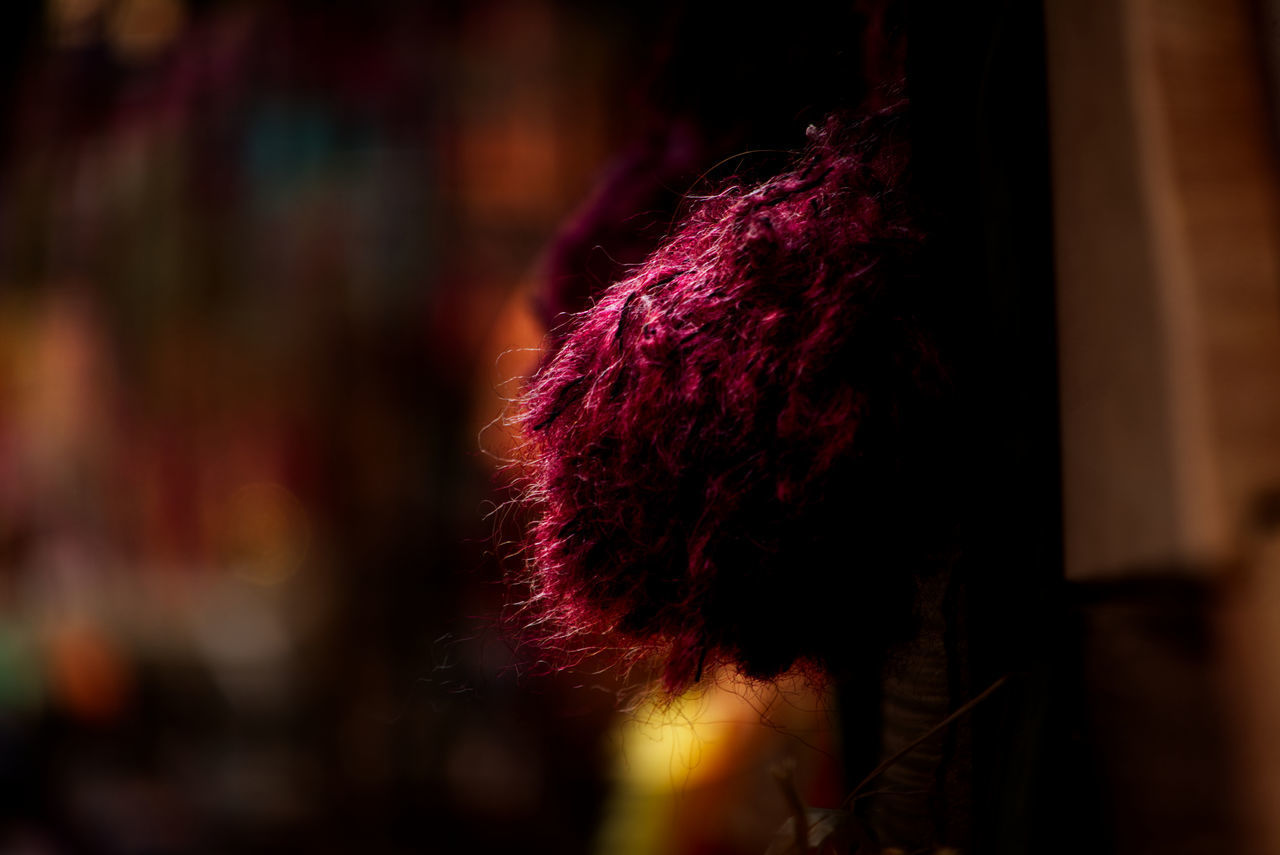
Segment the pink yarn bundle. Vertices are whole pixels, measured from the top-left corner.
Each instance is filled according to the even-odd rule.
[[[912,581],[939,551],[948,384],[927,317],[931,300],[920,268],[924,238],[914,215],[904,110],[899,106],[857,122],[831,117],[790,171],[755,187],[730,187],[702,201],[674,235],[628,278],[607,289],[592,308],[574,317],[528,386],[517,421],[524,439],[521,502],[532,513],[525,546],[525,623],[540,641],[563,652],[578,638],[602,638],[624,663],[653,654],[663,658],[665,687],[679,691],[715,662],[732,661],[751,677],[772,678],[800,661],[836,668],[877,651],[910,617]]]

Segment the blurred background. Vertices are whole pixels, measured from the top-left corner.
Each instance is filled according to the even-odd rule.
[[[527,307],[553,237],[622,140],[634,135],[636,70],[651,66],[660,14],[584,2],[236,2],[232,0],[53,0],[5,3],[0,11],[0,853],[598,852],[602,833],[628,838],[626,812],[605,810],[619,764],[657,748],[650,776],[665,801],[640,824],[660,836],[672,792],[726,771],[678,757],[660,722],[646,735],[618,730],[619,686],[610,677],[552,676],[495,629],[504,591],[494,541],[495,464],[477,437],[500,411],[501,353],[540,338]],[[756,794],[702,851],[757,851],[787,810],[766,773],[747,777]],[[765,727],[736,707],[715,713],[720,732]]]
[[[796,684],[725,690],[722,680],[659,711],[612,673],[558,674],[503,632],[503,434],[495,424],[548,328],[644,256],[677,215],[683,193],[718,174],[768,175],[827,109],[860,102],[862,81],[902,59],[851,51],[867,3],[789,2],[785,15],[751,17],[728,3],[597,4],[581,0],[11,0],[0,5],[0,855],[215,853],[762,853],[789,810],[769,770],[790,763],[807,804],[834,806],[846,790],[834,702]],[[1046,665],[975,718],[974,816],[987,852],[1280,852],[1280,539],[1280,218],[1275,171],[1280,5],[1242,0],[1060,0],[955,4],[909,3],[919,169],[933,184],[979,364],[975,458],[985,461],[969,633],[982,686],[1038,638]]]

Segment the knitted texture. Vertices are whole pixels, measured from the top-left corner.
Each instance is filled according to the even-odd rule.
[[[810,146],[789,171],[755,187],[730,186],[700,202],[676,233],[628,278],[612,286],[560,333],[558,348],[530,379],[516,421],[522,435],[521,500],[531,516],[524,552],[524,624],[547,649],[567,652],[594,638],[625,663],[656,655],[662,659],[666,689],[680,691],[714,663],[733,662],[750,677],[772,678],[800,661],[831,668],[878,652],[909,620],[912,580],[945,545],[941,512],[948,383],[927,318],[931,300],[919,267],[925,238],[913,215],[906,121],[900,105],[854,123],[836,116],[810,131]]]

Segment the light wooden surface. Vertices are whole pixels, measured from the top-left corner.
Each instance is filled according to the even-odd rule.
[[[1280,220],[1277,213],[1276,122],[1268,97],[1269,67],[1262,46],[1277,35],[1270,1],[1255,7],[1232,0],[1047,0],[1046,9],[1053,163],[1062,417],[1065,563],[1069,581],[1126,582],[1147,577],[1184,577],[1206,592],[1195,608],[1218,632],[1201,668],[1170,644],[1143,647],[1142,656],[1125,659],[1124,638],[1146,640],[1143,621],[1162,618],[1158,604],[1142,601],[1147,617],[1091,639],[1099,656],[1088,690],[1125,771],[1132,804],[1151,811],[1147,821],[1175,826],[1185,819],[1176,806],[1218,803],[1211,820],[1232,823],[1240,852],[1280,853],[1280,504]],[[1204,733],[1191,745],[1130,738],[1178,729],[1151,730],[1152,715],[1221,722],[1222,732]],[[1230,769],[1226,779],[1190,774],[1174,789],[1153,771],[1176,757],[1201,757],[1179,767],[1190,772]],[[1176,838],[1173,851],[1221,851],[1209,836],[1199,842]],[[1124,837],[1119,851],[1142,851],[1161,831]],[[1119,701],[1108,685],[1123,685],[1130,702]]]
[[[1233,563],[1259,497],[1280,487],[1280,295],[1277,272],[1274,154],[1259,59],[1244,4],[1214,0],[1130,0],[1115,2],[1051,0],[1047,6],[1063,427],[1065,543],[1068,578],[1085,579],[1179,568],[1189,573]]]

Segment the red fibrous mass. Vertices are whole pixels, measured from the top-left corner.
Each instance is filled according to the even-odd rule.
[[[524,441],[522,501],[532,514],[526,545],[526,623],[544,642],[567,649],[575,636],[603,634],[621,659],[662,656],[666,688],[679,691],[712,664],[729,661],[754,677],[773,677],[799,661],[837,666],[908,619],[911,581],[939,547],[940,439],[946,430],[947,379],[930,328],[931,291],[921,271],[924,242],[911,192],[905,112],[901,105],[859,122],[830,118],[791,170],[759,186],[728,188],[700,202],[671,238],[628,278],[605,290],[592,308],[574,317],[527,387],[518,418]]]

